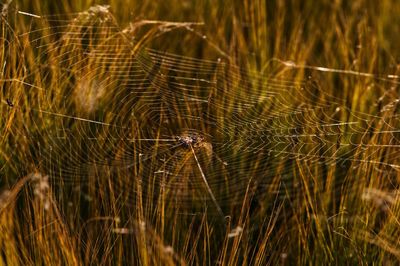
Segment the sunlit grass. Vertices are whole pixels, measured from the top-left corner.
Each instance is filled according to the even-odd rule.
[[[3,5],[1,28],[0,84],[1,88],[0,122],[1,140],[0,246],[2,263],[12,265],[110,264],[125,265],[203,265],[330,264],[395,263],[400,258],[398,181],[400,176],[398,102],[399,52],[397,48],[400,5],[394,1],[335,1],[277,1],[265,3],[261,1],[232,2],[218,1],[110,1],[110,6],[98,6],[96,1],[78,1],[73,5],[63,1],[20,1]]]

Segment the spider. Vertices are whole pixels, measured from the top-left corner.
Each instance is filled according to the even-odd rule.
[[[186,135],[178,136],[177,139],[183,146],[183,147],[188,148],[199,145],[204,141],[204,137],[200,135],[194,134],[188,134]]]

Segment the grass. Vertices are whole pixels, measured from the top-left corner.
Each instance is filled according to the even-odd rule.
[[[34,1],[20,0],[3,3],[1,23],[0,186],[0,258],[3,265],[193,265],[396,264],[400,258],[399,157],[398,85],[399,81],[399,20],[400,4],[395,1],[270,1],[183,1],[73,1]],[[109,8],[96,4],[110,4]]]

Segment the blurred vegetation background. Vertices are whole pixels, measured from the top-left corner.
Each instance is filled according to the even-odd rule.
[[[2,2],[0,75],[1,97],[0,184],[0,258],[3,265],[212,265],[374,264],[396,265],[400,257],[400,226],[398,136],[399,123],[398,118],[399,80],[387,77],[400,75],[400,2],[392,0],[314,1],[279,0],[275,1],[213,1],[209,0],[127,1],[40,1],[17,0]],[[341,145],[359,144],[355,151],[342,153],[352,158],[344,163],[322,159],[327,154],[319,153],[319,164],[309,158],[319,144],[308,143],[303,157],[242,155],[240,148],[222,149],[218,144],[225,137],[204,123],[197,127],[214,137],[214,142],[205,140],[189,150],[188,155],[199,154],[199,160],[178,159],[184,166],[173,171],[189,175],[203,163],[212,160],[204,176],[223,181],[210,184],[225,217],[221,220],[212,200],[207,201],[207,207],[191,198],[185,203],[174,197],[176,191],[165,192],[163,186],[151,185],[158,165],[154,160],[117,172],[106,166],[90,167],[84,164],[92,151],[101,151],[122,162],[128,153],[136,163],[138,154],[160,146],[132,145],[131,150],[108,136],[128,136],[129,131],[150,132],[156,136],[171,135],[192,125],[188,115],[177,112],[177,122],[163,127],[146,119],[146,101],[134,111],[144,111],[135,121],[127,120],[131,111],[129,103],[121,104],[128,92],[117,92],[119,84],[109,82],[104,93],[96,91],[94,112],[87,104],[92,94],[79,79],[83,68],[106,81],[119,81],[111,69],[127,66],[130,58],[121,47],[122,38],[115,38],[106,52],[121,60],[101,69],[102,60],[86,61],[85,50],[68,36],[68,32],[76,33],[72,25],[99,25],[99,33],[114,36],[107,23],[73,19],[96,5],[109,5],[105,16],[127,31],[139,50],[143,46],[169,53],[203,60],[198,64],[187,59],[191,67],[186,77],[199,77],[202,67],[213,69],[206,78],[218,80],[221,91],[230,91],[230,98],[213,93],[215,123],[228,130],[236,114],[233,110],[243,98],[261,98],[266,92],[255,84],[281,78],[294,84],[303,84],[312,92],[310,96],[286,85],[278,93],[276,104],[255,108],[254,117],[276,115],[305,105],[313,113],[291,118],[275,127],[273,120],[265,127],[273,132],[289,129],[293,120],[317,135],[315,122],[328,123],[325,113],[344,123],[361,123],[361,127],[342,126],[340,130],[347,139],[334,139]],[[140,57],[162,73],[175,73],[165,65],[157,65],[148,54],[138,52]],[[73,138],[56,143],[52,137],[68,131]],[[250,127],[247,132],[226,132],[228,138],[252,134]],[[226,70],[216,75],[219,59],[227,65]],[[89,50],[97,45],[95,36],[79,37],[89,39]],[[200,84],[196,83],[195,96],[205,96]],[[158,189],[161,196],[155,200],[147,194]],[[195,113],[198,107],[189,104],[182,109]],[[41,21],[18,11],[45,17]],[[39,40],[53,49],[41,48],[35,40]],[[127,130],[104,124],[127,125]],[[331,136],[320,136],[322,142],[331,140]],[[171,68],[180,66],[180,61],[173,61]],[[325,67],[324,71],[302,65]],[[227,157],[232,159],[226,166],[222,163]],[[62,30],[56,30],[62,24],[70,25]],[[97,141],[93,144],[86,140],[91,137]],[[103,123],[94,125],[84,119]],[[196,172],[200,179],[204,172]]]

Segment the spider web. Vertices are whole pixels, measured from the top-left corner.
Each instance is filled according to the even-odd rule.
[[[331,167],[335,166],[335,188],[340,189],[351,169],[372,167],[388,174],[399,169],[399,130],[397,110],[398,101],[389,102],[374,113],[359,111],[350,108],[340,95],[331,95],[313,79],[298,79],[300,71],[288,63],[284,64],[272,60],[266,71],[257,71],[238,66],[228,59],[204,60],[152,49],[136,40],[131,28],[121,28],[108,10],[103,7],[95,7],[85,12],[75,14],[44,16],[33,19],[31,30],[18,37],[28,39],[37,58],[26,77],[12,76],[2,82],[9,88],[7,95],[14,103],[14,111],[29,111],[32,127],[16,133],[33,141],[33,154],[41,168],[63,184],[82,184],[83,180],[97,179],[99,184],[112,179],[112,186],[127,204],[133,203],[138,193],[150,200],[156,200],[163,194],[170,198],[171,206],[192,209],[198,204],[221,212],[229,206],[241,204],[248,188],[255,188],[259,197],[274,195],[294,197],[302,192],[300,179],[293,173],[306,165],[312,174],[321,176],[320,180],[311,179],[310,187],[317,191],[325,189],[324,177]],[[378,77],[373,78],[355,74],[356,81],[367,86],[396,87],[399,82]],[[29,99],[29,103],[18,100],[15,87],[22,87]],[[131,184],[136,184],[134,194],[129,192]],[[191,31],[190,25],[184,26]]]

